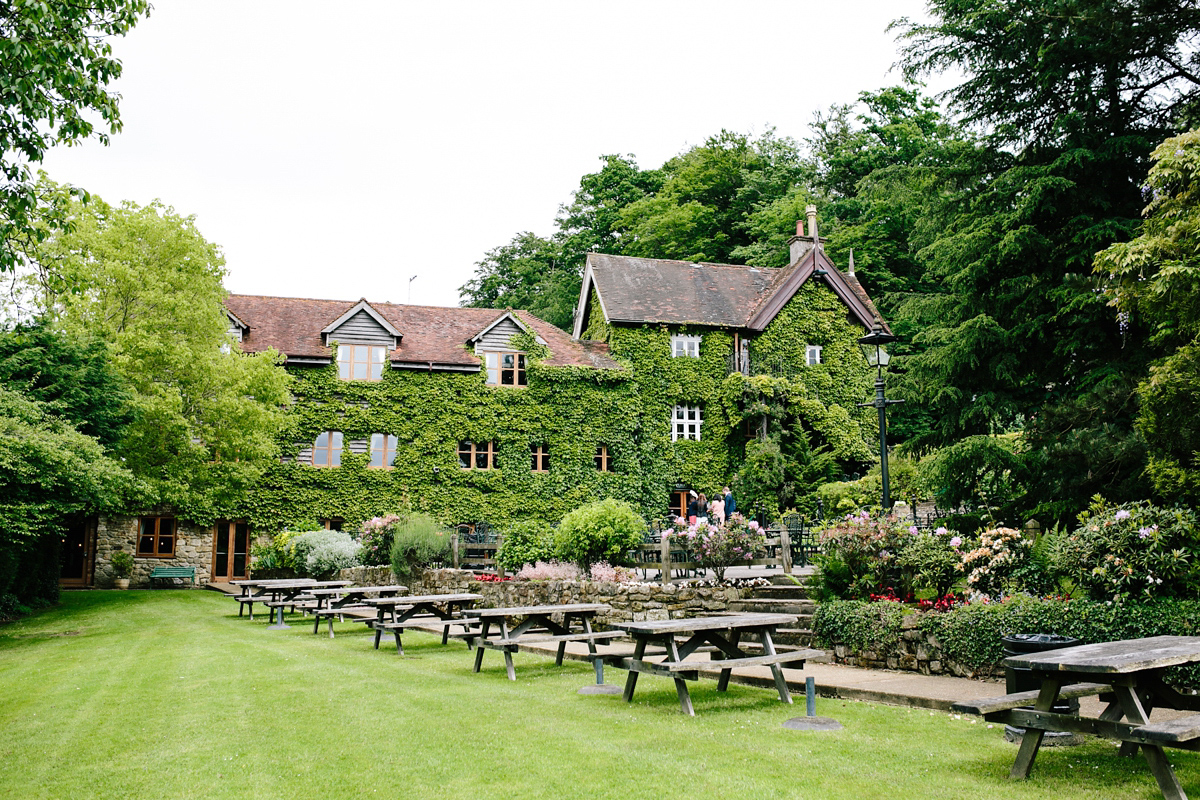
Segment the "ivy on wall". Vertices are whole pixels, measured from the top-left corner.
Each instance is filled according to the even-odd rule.
[[[513,346],[528,353],[528,388],[487,387],[485,374],[386,370],[380,383],[339,381],[335,364],[324,368],[293,367],[295,403],[279,439],[287,461],[272,467],[239,514],[260,531],[307,528],[318,519],[340,517],[350,526],[407,504],[451,524],[485,521],[495,525],[531,518],[552,522],[592,500],[612,497],[630,502],[650,519],[665,515],[676,483],[714,494],[741,467],[745,452],[744,421],[767,411],[777,419],[800,424],[841,462],[869,461],[872,452],[857,404],[868,398],[870,372],[854,341],[861,331],[847,320],[844,306],[829,289],[811,283],[800,290],[763,334],[750,342],[751,364],[784,364],[786,375],[729,374],[735,339],[729,331],[695,327],[605,325],[594,298],[586,338],[603,338],[622,369],[546,366],[547,350],[528,335],[513,336]],[[343,432],[342,466],[320,469],[294,460],[323,431]],[[377,433],[394,435],[398,446],[392,470],[368,469],[369,456],[351,454],[348,443]],[[461,469],[457,453],[459,441],[496,442],[497,469]],[[700,406],[703,414],[700,440],[670,441],[674,405]],[[672,358],[671,335],[676,332],[702,335],[699,358]],[[535,444],[549,447],[550,472],[533,473],[530,449]],[[607,446],[615,471],[599,472],[593,460],[598,446]],[[810,367],[804,362],[806,344],[822,345],[825,363]]]

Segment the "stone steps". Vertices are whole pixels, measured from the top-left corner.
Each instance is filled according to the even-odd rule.
[[[762,598],[754,597],[730,602],[728,607],[730,612],[747,613],[777,613],[810,616],[815,612],[816,602],[802,598]]]

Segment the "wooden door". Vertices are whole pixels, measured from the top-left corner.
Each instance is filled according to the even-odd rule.
[[[96,526],[94,520],[80,517],[67,524],[63,531],[61,538],[60,567],[59,585],[66,588],[82,588],[91,585],[94,568],[94,557],[96,534]]]
[[[250,537],[247,523],[243,521],[227,521],[223,520],[218,522],[215,529],[213,562],[211,574],[213,581],[225,582],[232,580],[243,580],[248,578]]]
[[[677,517],[682,517],[686,520],[686,511],[689,499],[688,490],[684,490],[674,491],[671,496],[671,507],[670,512],[672,516],[672,521]]]

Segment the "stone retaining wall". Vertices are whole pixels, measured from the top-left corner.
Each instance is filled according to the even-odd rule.
[[[483,595],[485,608],[574,603],[603,603],[612,607],[611,613],[596,618],[602,623],[680,618],[726,611],[730,602],[740,600],[749,590],[727,587],[704,587],[650,583],[622,583],[579,581],[480,581],[475,573],[467,570],[439,569],[424,571],[418,579],[405,582],[411,594],[441,594],[467,592]],[[388,567],[359,567],[340,571],[338,579],[351,580],[360,585],[386,585],[399,582]]]
[[[918,628],[922,611],[905,615],[901,622],[901,637],[895,650],[888,652],[871,650],[855,651],[845,644],[835,644],[832,650],[835,663],[866,668],[910,671],[930,675],[944,674],[972,678],[991,678],[999,674],[999,665],[971,669],[945,657],[936,636],[923,634]]]

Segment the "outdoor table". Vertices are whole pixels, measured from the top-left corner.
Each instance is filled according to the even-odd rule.
[[[268,626],[269,631],[290,628],[284,621],[284,607],[308,590],[324,588],[343,587],[351,585],[353,581],[315,581],[311,579],[299,579],[294,581],[273,584],[264,588],[266,593],[273,595],[272,599],[267,602],[268,606],[278,610],[278,620],[275,624]]]
[[[333,618],[339,610],[344,612],[352,606],[357,606],[361,609],[366,607],[364,603],[367,593],[373,593],[380,597],[390,597],[407,590],[405,585],[384,585],[382,586],[372,586],[320,589],[314,589],[307,592],[315,598],[317,605],[313,610],[314,618],[314,634],[318,633],[322,615],[327,617],[329,637],[334,639]]]
[[[265,602],[276,597],[277,593],[272,592],[272,587],[305,582],[312,584],[316,583],[315,579],[301,579],[242,580],[229,582],[230,584],[239,587],[240,593],[232,596],[239,604],[239,618],[248,607],[249,619],[253,621],[253,607],[255,602]]]
[[[442,645],[446,644],[449,636],[449,627],[454,624],[461,624],[465,627],[469,624],[461,615],[462,607],[471,605],[483,599],[482,595],[469,593],[373,598],[366,598],[362,603],[375,607],[377,611],[377,618],[368,622],[375,630],[374,647],[378,649],[383,630],[391,630],[395,637],[398,654],[403,655],[401,632],[406,627],[421,627],[436,623],[443,629]]]
[[[1200,696],[1184,695],[1162,682],[1167,667],[1200,662],[1200,637],[1161,636],[1086,645],[1011,657],[1003,662],[1008,667],[1031,670],[1041,681],[1041,690],[954,704],[955,710],[981,714],[988,720],[1026,729],[1010,777],[1023,779],[1029,776],[1046,731],[1090,733],[1121,740],[1121,755],[1134,757],[1139,745],[1165,799],[1186,800],[1186,796],[1163,751],[1163,746],[1200,750],[1200,713],[1151,724],[1148,717],[1155,707],[1200,712]],[[1051,709],[1056,699],[1083,696],[1096,693],[1109,704],[1096,719]],[[1018,707],[1032,703],[1032,708]]]
[[[801,667],[805,660],[821,655],[820,651],[808,650],[777,652],[773,642],[773,633],[779,626],[795,624],[798,618],[794,615],[746,613],[682,619],[616,623],[614,627],[624,631],[635,640],[635,650],[632,658],[620,658],[611,663],[629,670],[623,696],[628,703],[632,701],[639,674],[643,673],[673,678],[683,713],[695,716],[687,686],[686,680],[698,680],[700,669],[720,669],[717,691],[726,691],[733,667],[764,665],[770,666],[781,701],[790,704],[792,700],[780,664],[799,661]],[[763,655],[752,655],[741,648],[741,639],[745,634],[757,635],[762,642]],[[647,646],[653,644],[662,645],[666,658],[658,663],[645,660]],[[703,646],[715,647],[711,662],[685,660]],[[683,643],[677,642],[676,635],[691,634]]]
[[[515,671],[511,654],[517,650],[521,636],[536,630],[550,634],[536,641],[558,641],[556,665],[561,665],[565,653],[566,641],[587,640],[590,654],[596,655],[595,640],[621,634],[606,632],[593,632],[591,622],[596,614],[612,610],[607,604],[591,603],[480,609],[466,610],[463,615],[478,619],[482,626],[478,637],[473,672],[478,673],[481,668],[484,649],[498,649],[504,652],[507,676],[515,682]],[[571,624],[577,621],[582,625],[583,633],[572,633]],[[498,636],[489,638],[495,624],[499,624]],[[597,666],[598,683],[602,683],[602,666]],[[519,620],[513,627],[509,627],[508,619]],[[552,618],[561,614],[561,623]]]

